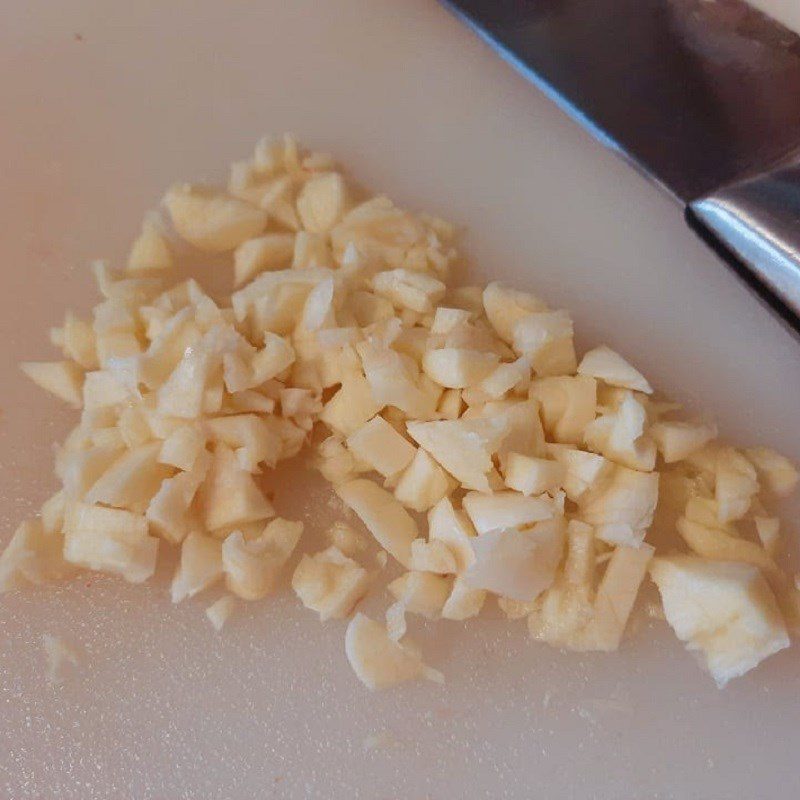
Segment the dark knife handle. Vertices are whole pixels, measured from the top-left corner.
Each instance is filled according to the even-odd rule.
[[[800,334],[800,153],[773,170],[734,184],[689,204],[686,218],[698,233],[734,266],[746,281]]]

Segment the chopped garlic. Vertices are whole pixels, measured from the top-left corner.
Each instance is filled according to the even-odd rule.
[[[532,601],[553,583],[556,570],[562,556],[564,540],[564,524],[562,519],[540,522],[527,530],[521,530],[515,527],[496,528],[480,534],[472,544],[476,560],[465,573],[465,581],[472,589],[485,589],[510,598],[526,602]]]
[[[294,247],[291,265],[293,269],[328,267],[332,264],[332,255],[325,235],[303,231],[299,231],[294,238]]]
[[[188,471],[192,469],[204,448],[206,440],[199,427],[191,424],[180,426],[159,445],[157,461],[161,464],[172,466],[181,470]]]
[[[434,670],[427,668],[418,655],[402,643],[393,641],[389,636],[386,628],[363,614],[357,613],[348,625],[345,638],[345,650],[348,660],[359,679],[369,688],[373,690],[393,686],[400,683],[425,677],[442,683],[442,676]]]
[[[47,530],[48,526],[34,519],[20,524],[9,542],[0,556],[0,593],[24,586],[27,583],[36,585],[61,579],[68,576],[71,570],[69,564],[65,563],[62,554],[64,541],[59,525],[57,530]]]
[[[645,530],[651,525],[658,497],[659,474],[655,473],[645,473],[619,466],[615,466],[607,480],[602,482],[590,491],[584,493],[578,503],[581,519],[592,525],[626,524],[635,530]]]
[[[786,496],[794,490],[798,482],[798,472],[794,465],[786,458],[776,451],[765,447],[748,448],[745,453],[763,477],[770,490],[779,496]]]
[[[59,329],[61,341],[57,346],[61,347],[65,356],[74,361],[85,370],[92,370],[97,369],[99,365],[96,347],[96,337],[91,324],[78,318],[71,312],[66,313],[63,328]]]
[[[402,504],[419,513],[425,512],[454,490],[457,486],[456,482],[432,459],[424,449],[418,447],[410,464],[400,476],[393,493]]]
[[[478,534],[505,528],[524,527],[540,521],[552,518],[555,512],[553,501],[549,496],[527,497],[515,492],[506,491],[484,494],[477,492],[469,492],[463,499],[463,506]]]
[[[405,636],[407,631],[406,608],[403,600],[398,600],[387,608],[385,615],[387,634],[392,641],[398,642]]]
[[[442,618],[450,620],[461,621],[478,615],[482,609],[487,593],[484,589],[475,589],[468,585],[465,578],[459,576],[455,579],[451,593],[444,605],[441,612]]]
[[[497,354],[450,347],[436,349],[428,350],[424,355],[422,363],[424,373],[441,386],[448,388],[463,388],[473,386],[480,383],[494,371],[499,361]]]
[[[269,233],[253,239],[248,239],[237,246],[234,253],[234,285],[241,286],[262,271],[282,269],[290,265],[294,254],[295,246],[295,238],[293,234],[279,233]]]
[[[90,569],[118,574],[130,583],[144,582],[154,573],[159,539],[149,536],[147,522],[144,516],[127,511],[82,503],[70,503],[66,510],[64,524],[64,559],[70,563]]]
[[[476,534],[466,514],[461,511],[456,511],[448,498],[443,498],[428,512],[429,540],[444,543],[453,555],[458,573],[462,572],[474,563],[475,557],[472,545]]]
[[[274,509],[255,483],[251,474],[242,468],[234,452],[226,445],[218,443],[211,468],[201,489],[201,500],[203,519],[206,529],[211,531],[227,526],[237,525],[274,516]]]
[[[222,564],[228,589],[234,594],[246,600],[257,600],[274,591],[279,574],[298,542],[303,531],[303,523],[276,518],[269,523],[258,538],[246,540],[241,531],[237,530],[228,535],[222,544]]]
[[[387,197],[375,197],[350,210],[331,232],[334,255],[343,262],[347,262],[348,250],[354,248],[365,257],[371,261],[391,267],[398,267],[405,263],[407,254],[416,242],[425,235],[425,226],[411,215],[396,208]]]
[[[68,577],[77,565],[141,582],[154,573],[159,545],[182,550],[171,588],[176,603],[223,579],[229,592],[206,610],[219,630],[239,597],[253,601],[275,591],[304,525],[277,518],[259,477],[315,443],[314,465],[367,527],[381,549],[341,521],[326,531],[327,549],[302,556],[290,579],[299,599],[324,619],[348,616],[375,577],[386,575],[389,552],[408,571],[392,582],[386,628],[357,614],[346,631],[346,653],[359,677],[373,688],[419,677],[441,680],[405,637],[407,612],[456,621],[476,616],[491,591],[508,618],[527,616],[531,636],[573,650],[614,650],[619,644],[654,548],[644,543],[658,506],[656,541],[687,546],[699,556],[656,557],[650,569],[663,594],[666,617],[690,647],[701,650],[720,685],[788,644],[785,631],[800,621],[800,593],[779,566],[780,526],[766,500],[790,492],[799,480],[795,466],[770,448],[739,451],[718,440],[715,426],[672,419],[679,406],[651,399],[651,385],[625,359],[605,346],[588,351],[578,366],[570,314],[500,283],[447,290],[454,227],[430,216],[410,214],[380,195],[351,206],[354,194],[330,157],[303,151],[291,136],[259,142],[251,159],[232,165],[227,192],[184,184],[169,189],[163,202],[181,238],[226,260],[237,290],[214,298],[192,277],[163,291],[156,273],[166,273],[176,257],[154,214],[146,217],[122,275],[100,260],[91,266],[102,299],[85,321],[68,312],[49,337],[65,360],[22,365],[31,380],[81,410],[79,422],[56,452],[55,471],[62,487],[41,507],[40,518],[21,524],[0,557],[0,592]],[[383,486],[359,476],[372,470],[382,477]],[[427,532],[415,515],[427,513]]]
[[[604,485],[613,472],[613,465],[608,460],[601,456],[570,448],[554,449],[553,454],[556,461],[563,464],[566,469],[563,487],[568,498],[574,502],[580,502],[581,498],[591,489]]]
[[[650,432],[656,443],[666,463],[672,463],[683,460],[706,445],[717,436],[717,429],[715,425],[673,421],[661,421],[651,427]]]
[[[727,448],[718,454],[717,460],[715,496],[718,508],[718,517],[721,523],[739,519],[745,515],[750,507],[753,498],[758,491],[759,487],[756,477],[756,471],[748,460],[732,448]]]
[[[594,377],[610,385],[629,389],[649,394],[653,391],[647,380],[620,355],[606,346],[600,346],[586,353],[577,369],[578,374]]]
[[[388,590],[396,599],[402,603],[406,611],[424,616],[430,619],[438,618],[451,592],[452,586],[452,580],[444,576],[422,571],[410,571],[400,576],[388,585]]]
[[[415,448],[388,423],[380,416],[376,416],[349,436],[346,441],[348,447],[357,459],[367,464],[386,478],[390,478],[402,472],[412,461],[415,455]]]
[[[87,372],[83,384],[83,406],[87,411],[91,411],[130,402],[133,398],[129,389],[121,383],[118,377],[108,370],[98,370],[94,372]]]
[[[594,605],[594,616],[586,633],[588,648],[612,652],[618,648],[637,595],[654,552],[654,548],[645,544],[634,546],[620,546],[614,550],[598,589]]]
[[[296,231],[300,229],[300,222],[294,204],[295,187],[290,175],[283,175],[263,185],[259,205],[268,212],[270,218],[281,225],[291,230]]]
[[[582,443],[585,428],[594,420],[596,411],[596,383],[595,379],[578,376],[571,377],[557,376],[538,379],[532,383],[529,394],[531,398],[538,400],[545,430],[558,442],[576,444]]]
[[[412,438],[467,488],[479,491],[489,491],[490,487],[487,475],[492,469],[491,455],[496,452],[509,430],[509,424],[503,419],[478,419],[474,420],[448,420],[428,422],[409,422],[408,431]]]
[[[174,226],[181,237],[199,249],[214,252],[231,250],[243,242],[259,234],[265,228],[268,216],[266,212],[236,198],[189,185],[182,185],[171,188],[165,196],[164,201]]]
[[[529,358],[523,356],[513,362],[501,364],[482,380],[479,388],[491,398],[496,400],[501,398],[507,393],[515,389],[527,387],[530,377],[531,364]]]
[[[40,511],[41,522],[43,531],[49,536],[56,537],[62,533],[67,498],[63,489],[50,496],[42,505]]]
[[[501,596],[497,596],[497,601],[499,607],[506,617],[513,620],[525,618],[535,610],[537,606],[536,600],[530,601],[521,601]]]
[[[194,532],[183,539],[180,562],[171,585],[171,598],[173,603],[177,603],[196,594],[212,585],[223,577],[222,550],[222,543],[213,537]]]
[[[326,403],[319,418],[335,431],[345,436],[352,434],[380,411],[381,407],[375,400],[369,384],[361,375],[353,375],[342,381],[341,387],[335,395]]]
[[[445,543],[436,539],[431,540],[417,539],[411,544],[411,560],[412,568],[417,571],[428,572],[440,574],[449,574],[456,573],[458,569],[455,555]]]
[[[79,666],[80,660],[77,651],[61,637],[43,633],[42,641],[47,663],[46,681],[49,686],[55,686],[65,681],[69,665],[75,668]]]
[[[462,309],[441,306],[436,308],[430,330],[431,334],[447,334],[468,323],[472,316],[469,312]]]
[[[701,651],[710,673],[720,687],[756,666],[761,660],[790,645],[785,625],[769,586],[756,568],[748,564],[713,561],[687,556],[654,558],[649,571],[660,592],[667,621],[689,649]]]
[[[501,468],[505,468],[509,452],[517,452],[524,455],[539,457],[546,455],[545,436],[540,420],[536,402],[531,400],[523,401],[513,401],[505,400],[488,402],[483,405],[479,414],[472,415],[473,408],[464,414],[464,418],[496,418],[508,425],[508,431],[498,446],[497,455]]]
[[[643,542],[646,532],[646,528],[641,527],[637,527],[629,522],[617,522],[601,524],[595,527],[595,535],[597,539],[610,545],[628,546],[634,548],[639,547]]]
[[[434,416],[438,398],[424,389],[416,364],[409,358],[402,355],[391,348],[374,343],[361,343],[358,347],[366,377],[369,399],[374,405],[376,412],[386,405],[392,405],[412,417],[428,420]]]
[[[780,546],[780,520],[775,517],[769,517],[755,516],[754,521],[758,537],[767,554],[774,558]]]
[[[341,483],[355,477],[358,472],[362,471],[351,452],[346,448],[342,441],[335,436],[330,436],[319,444],[315,465],[326,480],[333,484]]]
[[[397,500],[388,492],[373,482],[365,479],[357,479],[335,486],[338,495],[359,517],[375,538],[377,542],[405,567],[410,567],[411,559],[411,544],[418,536],[418,528],[414,520]]]
[[[168,466],[158,463],[157,459],[161,448],[160,442],[152,442],[129,450],[109,466],[87,492],[84,498],[85,502],[92,504],[101,504],[118,508],[123,508],[138,513],[144,513],[153,497],[158,491],[163,481],[172,476],[172,470]]]
[[[482,294],[482,303],[487,317],[497,333],[508,344],[513,343],[516,324],[524,317],[533,312],[540,312],[546,310],[546,305],[532,294],[517,290],[498,282],[492,282],[487,285]]]
[[[565,310],[533,312],[521,317],[514,327],[513,347],[516,353],[530,358],[534,372],[541,377],[573,374],[577,365],[573,341],[573,326],[571,318]]]
[[[685,517],[680,517],[677,522],[677,530],[692,550],[699,555],[714,560],[731,561],[749,563],[769,573],[775,571],[776,567],[770,556],[757,544],[730,534],[723,530],[715,527],[708,527],[690,520]]]
[[[235,609],[237,601],[234,595],[224,595],[207,608],[205,612],[206,616],[209,620],[216,631],[220,632],[227,621]]]
[[[563,485],[567,471],[565,465],[556,461],[526,456],[515,452],[510,452],[506,460],[505,473],[505,483],[508,488],[518,491],[527,496],[536,495],[559,488]]]
[[[19,366],[29,378],[42,388],[76,408],[80,408],[83,403],[82,387],[84,378],[84,372],[78,365],[70,361],[61,361],[59,362],[24,362]]]
[[[319,613],[321,621],[349,616],[355,606],[368,590],[372,578],[366,570],[335,547],[331,547],[312,556],[304,555],[296,568],[292,578],[292,588],[306,607]]]
[[[377,274],[373,279],[373,285],[375,293],[385,297],[401,308],[405,308],[422,313],[429,313],[433,311],[435,304],[443,297],[446,288],[444,284],[437,279],[419,272],[410,272],[404,269],[396,269]]]
[[[346,203],[347,195],[345,183],[341,175],[333,172],[327,172],[313,177],[306,182],[297,199],[297,208],[303,227],[312,233],[325,233],[335,226],[343,214]]]
[[[127,266],[127,272],[136,275],[153,271],[169,270],[173,267],[174,262],[168,242],[155,221],[150,218],[146,218],[143,223],[141,232],[133,244],[128,257]]]
[[[610,460],[632,469],[648,472],[654,470],[656,459],[656,444],[645,431],[647,412],[642,402],[630,390],[622,390],[623,395],[613,410],[608,409],[584,429],[583,438],[588,448],[605,456]]]
[[[69,497],[75,499],[81,499],[110,466],[122,455],[122,448],[115,444],[94,446],[84,449],[73,448],[69,447],[69,442],[66,442],[56,458],[56,473],[61,480],[65,494]]]

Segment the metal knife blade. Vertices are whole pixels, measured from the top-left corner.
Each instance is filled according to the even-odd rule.
[[[740,0],[443,0],[451,8],[499,52],[604,143],[613,148],[683,204],[690,223],[800,332],[800,36]]]

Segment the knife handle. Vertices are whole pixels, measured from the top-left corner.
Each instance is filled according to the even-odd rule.
[[[736,183],[689,204],[685,212],[689,224],[737,270],[740,275],[800,334],[800,152],[794,157],[773,170]]]

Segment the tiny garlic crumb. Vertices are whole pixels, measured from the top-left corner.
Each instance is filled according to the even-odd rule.
[[[48,634],[43,634],[42,641],[47,662],[46,681],[49,686],[56,686],[62,684],[66,680],[70,667],[77,667],[80,661],[79,656],[75,648],[59,636]]]
[[[362,747],[365,752],[370,752],[380,750],[386,750],[398,744],[398,740],[392,732],[388,730],[384,730],[365,737],[362,743]]]

